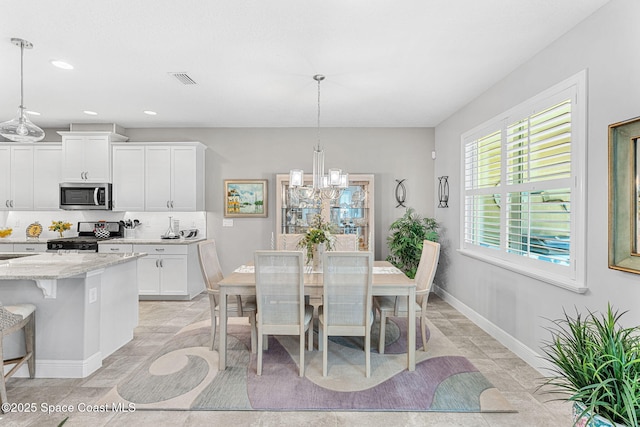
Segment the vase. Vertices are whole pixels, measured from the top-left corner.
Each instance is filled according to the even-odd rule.
[[[322,260],[324,249],[324,245],[322,244],[314,244],[312,250],[312,267],[313,271],[318,271],[322,270]]]
[[[589,412],[583,414],[584,410],[584,406],[580,403],[574,401],[573,408],[573,418],[575,426],[592,427],[625,427],[621,424],[613,423],[602,417],[598,415],[595,416],[589,420],[590,416]]]

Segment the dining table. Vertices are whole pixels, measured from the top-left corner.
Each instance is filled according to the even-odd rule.
[[[408,298],[407,323],[407,370],[415,371],[416,324],[415,301],[416,283],[401,271],[387,261],[375,261],[372,270],[372,296],[389,296],[404,297]],[[237,268],[229,275],[219,282],[219,290],[220,294],[219,303],[219,370],[226,370],[227,332],[227,297],[231,295],[250,296],[256,294],[254,264],[250,262]],[[314,297],[321,297],[323,292],[323,277],[322,270],[315,271],[310,267],[305,267],[304,280],[305,294]]]

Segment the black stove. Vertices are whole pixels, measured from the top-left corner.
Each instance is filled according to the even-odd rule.
[[[47,251],[69,250],[73,251],[98,252],[98,242],[115,238],[122,238],[124,233],[124,227],[118,222],[79,222],[77,227],[78,233],[77,237],[50,239],[47,243]],[[96,233],[96,230],[105,230],[109,233],[104,232]],[[106,237],[97,237],[96,234],[98,234]]]

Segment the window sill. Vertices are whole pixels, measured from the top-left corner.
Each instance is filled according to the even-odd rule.
[[[557,275],[536,270],[501,259],[484,255],[473,251],[462,249],[458,249],[458,252],[463,255],[518,273],[547,283],[576,293],[583,294],[589,289],[586,286],[579,284],[575,281],[568,278]]]

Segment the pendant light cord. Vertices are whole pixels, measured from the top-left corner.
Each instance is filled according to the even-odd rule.
[[[24,41],[20,41],[21,56],[20,77],[20,81],[21,85],[20,89],[21,97],[20,105],[21,111],[24,109],[23,96],[23,67],[24,47]]]
[[[320,89],[320,85],[321,81],[325,79],[324,75],[323,75],[318,74],[313,76],[314,80],[316,80],[318,84],[318,89],[317,112],[317,146],[316,150],[320,152],[320,120],[321,108]]]

